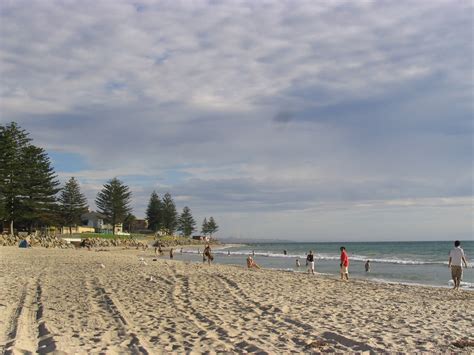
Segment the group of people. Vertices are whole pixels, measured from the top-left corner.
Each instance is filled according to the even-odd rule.
[[[341,280],[348,280],[349,278],[348,274],[349,260],[348,255],[344,246],[343,246],[339,248],[341,252],[340,259],[340,270]],[[308,268],[308,273],[315,274],[315,261],[314,255],[312,250],[310,250],[306,258],[306,264]],[[300,262],[298,258],[296,261],[296,266],[300,268]]]
[[[463,271],[463,264],[467,269],[467,261],[463,250],[460,246],[461,244],[459,240],[454,241],[454,247],[449,254],[448,267],[450,268],[454,286],[452,288],[456,290],[460,288],[460,283],[462,279]],[[341,280],[349,280],[349,260],[346,248],[342,246],[340,249],[341,253],[340,258],[340,274]],[[309,251],[306,258],[306,264],[308,268],[308,273],[314,274],[314,256],[313,251]],[[364,267],[366,272],[370,272],[371,265],[370,260],[366,260]],[[296,266],[300,268],[300,263],[299,259],[296,259]],[[286,249],[284,253],[286,256]]]
[[[454,241],[454,248],[450,251],[449,256],[448,267],[450,268],[452,277],[454,284],[454,289],[459,289],[463,273],[463,265],[467,268],[467,261],[463,249],[459,246],[461,245],[460,241]],[[349,280],[349,259],[345,246],[340,246],[340,278],[345,281]],[[306,264],[308,273],[315,274],[315,257],[313,252],[311,249],[306,257]],[[203,252],[203,263],[207,261],[209,266],[214,259],[211,249],[210,244],[207,244]],[[252,254],[247,257],[246,261],[248,269],[260,269],[261,267],[256,263],[254,257],[256,252],[252,251]],[[155,248],[155,254],[163,255],[163,252],[161,244]],[[370,260],[365,261],[365,271],[370,272]],[[300,261],[298,257],[296,260],[296,266],[300,268]],[[173,259],[173,247],[170,250],[170,258]],[[283,254],[287,255],[286,249]],[[229,251],[227,255],[231,255]],[[200,250],[197,251],[200,255]]]

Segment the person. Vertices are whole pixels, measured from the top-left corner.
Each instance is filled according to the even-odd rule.
[[[203,262],[205,262],[207,257],[208,264],[210,265],[213,260],[213,256],[212,256],[210,244],[207,244],[203,252]]]
[[[459,289],[463,274],[462,263],[467,269],[467,263],[465,255],[463,250],[460,246],[461,244],[459,240],[454,241],[454,248],[450,250],[449,257],[448,266],[451,270],[452,280],[453,278],[454,285],[453,289],[455,290]]]
[[[173,259],[174,255],[173,250],[173,248],[171,248],[169,253],[170,259]]]
[[[299,268],[300,266],[300,261],[298,257],[296,260],[296,267]]]
[[[287,250],[284,250],[283,253],[285,255],[287,255]]]
[[[180,248],[180,254],[184,253],[183,252],[183,248]]]
[[[254,260],[250,254],[247,258],[247,266],[249,269],[254,268],[260,269],[260,267]]]
[[[252,250],[252,257],[255,257],[255,252],[256,251]]]
[[[365,270],[366,272],[370,272],[370,260],[367,260],[365,264]]]
[[[228,251],[227,255],[230,256],[230,251]]]
[[[311,272],[314,276],[314,256],[312,251],[309,251],[309,252],[306,259],[308,268],[308,273],[310,273]]]
[[[345,247],[341,246],[343,247],[340,247],[341,254],[340,259],[341,260],[340,267],[341,280],[348,280],[348,274],[349,260]]]

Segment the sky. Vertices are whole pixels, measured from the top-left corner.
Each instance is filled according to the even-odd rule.
[[[14,121],[29,132],[35,144],[46,149],[61,182],[76,176],[93,210],[95,196],[107,180],[118,176],[133,192],[133,214],[142,219],[152,190],[161,196],[170,191],[179,210],[189,205],[199,227],[204,217],[213,216],[220,227],[218,238],[277,239],[304,241],[473,240],[473,10],[472,1],[313,1],[123,1],[101,0],[61,1],[0,1],[0,124]]]

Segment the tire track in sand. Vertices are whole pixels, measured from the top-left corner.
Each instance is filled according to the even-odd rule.
[[[257,352],[265,355],[265,351],[249,339],[247,340],[240,338],[240,331],[228,324],[219,324],[220,318],[200,312],[198,307],[202,304],[198,301],[198,297],[201,293],[196,289],[196,285],[203,285],[203,282],[190,282],[189,276],[185,275],[179,275],[174,267],[173,269],[174,277],[178,286],[174,292],[174,296],[179,302],[175,302],[182,310],[186,314],[187,320],[192,322],[197,328],[202,329],[196,334],[201,337],[199,342],[203,342],[201,351],[206,351],[210,341],[218,352],[235,350],[242,351]],[[201,278],[209,276],[205,274],[200,274]],[[214,281],[211,277],[209,280]]]
[[[352,351],[360,351],[381,352],[383,349],[374,348],[366,344],[354,340],[320,327],[317,329],[311,325],[284,315],[288,311],[269,304],[265,305],[253,300],[239,285],[238,283],[221,274],[217,274],[215,277],[224,283],[230,293],[237,295],[236,300],[253,303],[259,311],[261,318],[267,318],[271,321],[272,327],[285,329],[285,327],[292,327],[298,331],[301,335],[296,337],[290,338],[293,342],[301,346],[304,351],[308,351],[308,346],[302,339],[310,337],[330,343],[334,346],[339,346],[341,350]],[[319,333],[323,333],[319,336],[314,335]],[[281,339],[285,341],[285,337]]]
[[[150,344],[140,337],[135,330],[136,328],[124,308],[116,298],[112,294],[108,292],[101,282],[99,278],[95,278],[90,281],[86,281],[88,287],[92,287],[92,307],[96,309],[107,323],[115,323],[115,328],[114,329],[120,341],[120,346],[126,346],[131,354],[150,354]]]
[[[18,306],[11,317],[10,330],[8,335],[9,339],[5,346],[4,354],[23,353],[37,353],[41,354],[56,351],[56,342],[53,335],[50,332],[43,317],[42,289],[39,277],[35,282],[30,281],[25,286],[22,292]]]

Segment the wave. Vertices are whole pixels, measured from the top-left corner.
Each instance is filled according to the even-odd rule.
[[[375,258],[362,255],[353,254],[349,255],[350,261],[355,261],[364,262],[369,259],[371,263],[382,263],[406,265],[448,265],[448,261],[422,260],[415,260],[395,257],[385,258]],[[306,260],[306,254],[286,254],[270,252],[254,252],[255,256],[264,257],[286,258]],[[233,251],[215,250],[214,253],[222,255],[245,256],[252,254],[252,251],[247,250]],[[341,256],[336,255],[316,253],[314,258],[317,260],[330,260],[339,261]],[[467,267],[472,268],[472,263]],[[193,253],[197,253],[197,251],[189,251]]]

